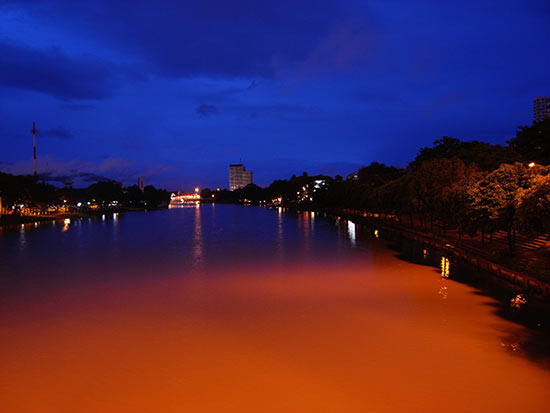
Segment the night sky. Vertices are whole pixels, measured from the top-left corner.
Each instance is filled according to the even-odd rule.
[[[550,93],[550,1],[357,1],[178,1],[100,0],[96,1],[52,0],[0,2],[0,170],[15,173],[32,173],[32,120],[37,122],[38,171],[86,185],[101,176],[132,184],[143,174],[147,184],[186,191],[196,186],[228,187],[228,164],[242,161],[254,174],[255,184],[266,185],[274,179],[307,172],[345,175],[374,160],[404,167],[420,148],[445,135],[503,144],[514,135],[517,126],[532,123],[532,98]]]

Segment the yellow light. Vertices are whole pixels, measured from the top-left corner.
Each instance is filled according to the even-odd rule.
[[[535,166],[535,162],[530,162],[532,163],[529,163],[528,167],[529,165],[529,168],[531,168]]]
[[[214,198],[216,196],[213,194],[212,193],[211,198]]]
[[[195,190],[196,193],[200,192],[199,191],[199,187],[196,187]]]
[[[517,297],[512,298],[510,305],[513,311],[514,310],[519,310],[521,306],[527,303],[527,301],[525,297],[521,294],[519,294],[515,296]]]
[[[374,234],[377,239],[379,236],[379,232],[376,228],[374,231]]]
[[[448,258],[443,256],[441,259],[441,276],[444,278],[449,278],[450,272],[450,261]]]

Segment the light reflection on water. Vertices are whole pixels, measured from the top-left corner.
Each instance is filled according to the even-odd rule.
[[[310,214],[295,214],[263,209],[220,205],[121,215],[118,220],[72,223],[66,232],[54,227],[1,235],[0,263],[19,269],[18,283],[28,276],[32,282],[22,285],[17,294],[0,297],[0,400],[5,411],[66,411],[68,406],[78,412],[117,411],[260,411],[264,412],[467,411],[547,411],[548,401],[548,369],[518,355],[526,330],[494,315],[491,299],[477,294],[471,287],[437,275],[432,268],[401,261],[370,231],[363,241],[360,226],[342,220],[338,226]],[[25,254],[20,257],[9,253],[19,248]],[[24,237],[24,243],[16,248],[18,237]],[[69,272],[81,282],[63,276]]]
[[[193,254],[194,262],[195,266],[199,266],[202,264],[203,256],[203,245],[202,232],[201,209],[198,203],[195,207],[194,219],[193,240]]]
[[[444,278],[449,278],[450,274],[450,261],[448,257],[442,256],[440,266],[441,272],[441,276]]]
[[[356,244],[356,224],[351,221],[348,221],[347,224],[348,235],[352,246],[355,246]]]

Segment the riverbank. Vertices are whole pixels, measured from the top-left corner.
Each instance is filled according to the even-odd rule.
[[[165,209],[167,208],[112,208],[107,210],[93,210],[73,212],[66,212],[53,214],[35,215],[30,215],[8,214],[0,215],[0,228],[5,227],[5,228],[14,227],[21,225],[28,224],[46,222],[61,222],[68,218],[73,219],[87,218],[100,217],[107,214],[131,212],[143,212],[151,210]]]
[[[408,226],[390,219],[385,219],[378,216],[364,214],[358,211],[343,210],[328,208],[310,208],[309,210],[339,219],[346,219],[388,233],[405,237],[433,249],[434,248],[452,260],[459,260],[494,275],[498,280],[520,294],[545,301],[550,301],[550,253],[541,248],[537,249],[518,248],[516,253],[512,258],[506,251],[505,241],[500,240],[487,241],[482,245],[480,239],[462,237],[461,240],[456,232],[448,231],[444,234],[435,234],[423,228]],[[292,210],[303,211],[303,208],[289,208]]]

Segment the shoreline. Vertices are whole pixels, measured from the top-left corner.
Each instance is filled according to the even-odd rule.
[[[518,292],[545,302],[550,302],[550,283],[532,274],[512,268],[508,265],[498,262],[480,254],[472,247],[455,241],[449,237],[423,232],[417,229],[407,227],[402,224],[398,224],[382,218],[367,217],[341,210],[328,208],[307,208],[283,207],[292,211],[310,211],[322,214],[337,219],[341,218],[373,228],[378,228],[391,233],[425,245],[435,249],[447,255],[493,275],[499,281]]]
[[[100,217],[106,214],[134,212],[144,212],[165,209],[161,207],[162,208],[121,208],[105,210],[70,212],[48,215],[30,215],[8,214],[0,215],[0,229],[5,228],[15,227],[20,225],[45,222],[62,221],[68,218],[73,219]]]

